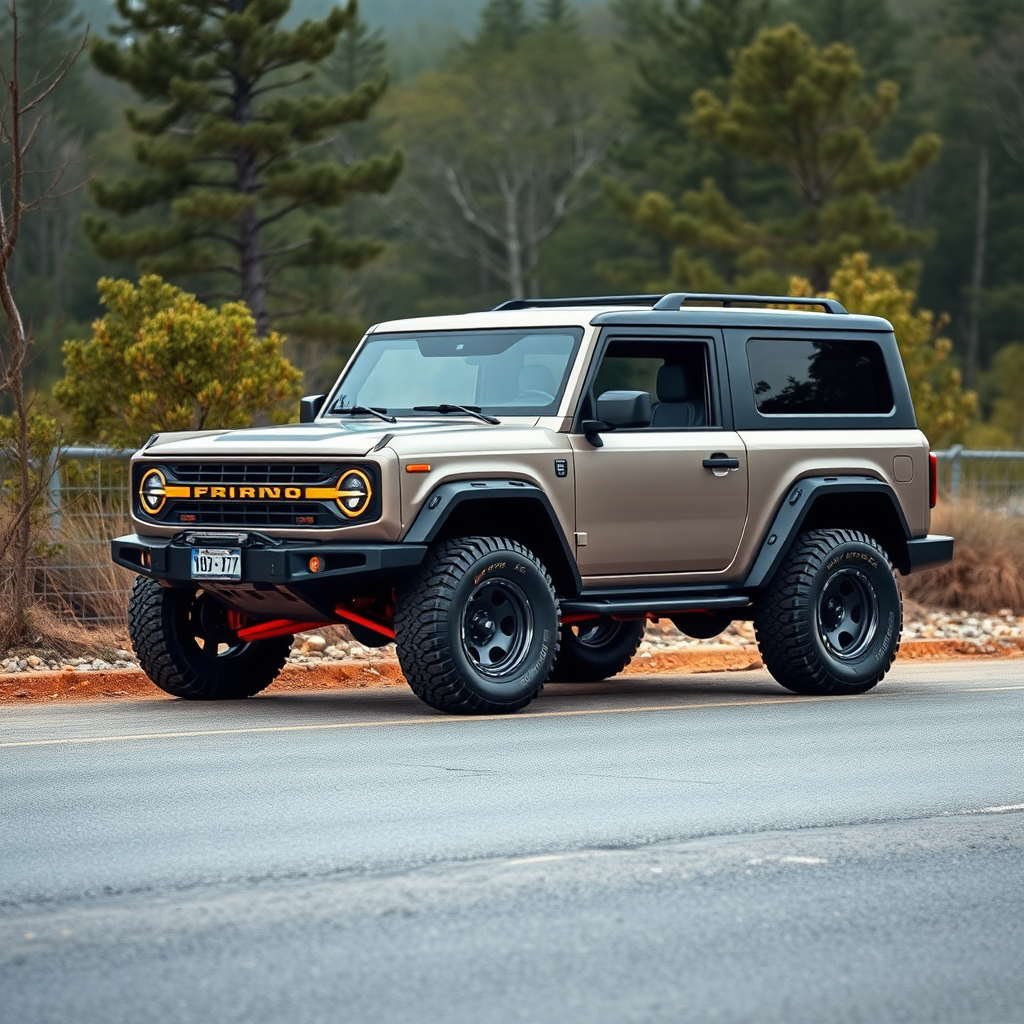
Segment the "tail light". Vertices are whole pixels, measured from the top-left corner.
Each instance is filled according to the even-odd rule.
[[[937,456],[933,453],[929,453],[929,506],[932,510],[937,506],[938,486],[938,469]]]

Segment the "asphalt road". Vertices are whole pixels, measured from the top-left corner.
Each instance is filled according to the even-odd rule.
[[[403,690],[266,695],[235,705],[198,705],[161,701],[6,708],[0,733],[0,1015],[12,1024],[405,1022],[419,1024],[663,1022],[1017,1024],[1024,1020],[1024,663],[902,664],[878,690],[859,699],[795,699],[758,672],[620,681],[593,687],[556,687],[512,718],[455,719],[436,716]]]

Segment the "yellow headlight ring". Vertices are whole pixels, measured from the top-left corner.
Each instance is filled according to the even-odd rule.
[[[140,501],[140,506],[145,513],[154,516],[158,515],[166,503],[167,498],[166,487],[166,479],[163,473],[158,469],[152,468],[145,473],[140,482],[138,493]],[[159,496],[160,502],[155,508],[150,505],[146,498],[147,492],[146,488],[147,482],[156,477],[159,481],[159,489],[149,492],[155,496]]]
[[[346,471],[339,477],[335,499],[337,505],[344,515],[349,518],[355,518],[363,514],[369,506],[373,493],[371,481],[366,473],[358,469],[352,469]],[[365,496],[362,491],[342,490],[343,481],[352,476],[356,476],[361,480],[365,488]],[[343,502],[345,498],[357,497],[357,495],[365,498],[356,509],[348,509]]]

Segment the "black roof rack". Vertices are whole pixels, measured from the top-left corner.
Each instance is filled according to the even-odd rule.
[[[735,304],[784,305],[806,305],[822,307],[829,314],[847,314],[845,307],[838,301],[830,298],[757,295],[722,293],[671,293],[659,294],[596,296],[561,298],[511,299],[494,307],[494,311],[522,310],[532,308],[552,308],[582,306],[620,306],[647,305],[656,310],[680,310],[687,302],[716,302],[727,308]]]
[[[652,308],[659,310],[677,310],[690,301],[707,302],[711,301],[718,302],[724,307],[730,307],[735,303],[769,305],[810,305],[823,307],[826,312],[833,314],[848,314],[846,308],[838,301],[830,298],[777,296],[721,293],[672,293],[661,296]]]
[[[532,308],[550,308],[584,306],[646,305],[652,307],[663,298],[663,294],[644,294],[641,295],[593,296],[562,298],[539,298],[527,299],[519,298],[508,300],[494,307],[494,311],[522,310]]]

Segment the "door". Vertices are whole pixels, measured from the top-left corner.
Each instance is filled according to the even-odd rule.
[[[675,337],[612,339],[608,344],[596,373],[592,375],[582,411],[592,417],[597,397],[608,389],[646,390],[652,397],[652,414],[649,426],[602,432],[603,447],[593,447],[581,434],[574,434],[577,523],[577,556],[582,576],[648,575],[717,572],[729,567],[739,546],[747,515],[747,472],[745,447],[737,433],[723,428],[715,378],[713,338]]]

